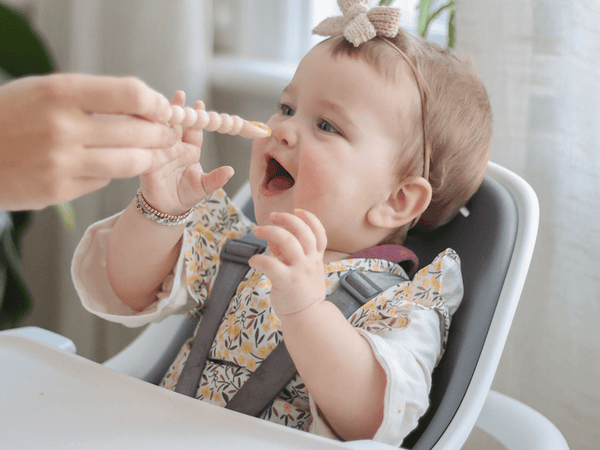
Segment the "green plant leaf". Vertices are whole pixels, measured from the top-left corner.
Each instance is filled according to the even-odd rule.
[[[435,0],[420,0],[419,4],[417,5],[418,13],[417,36],[427,39],[428,29],[433,20],[435,20],[444,9],[449,9],[450,13],[448,23],[448,34],[447,47],[453,50],[455,41],[455,25],[454,21],[455,15],[455,0],[451,0],[430,13],[430,12]]]
[[[379,6],[389,6],[395,0],[380,0],[378,7]]]
[[[32,28],[30,23],[23,14],[12,8],[0,3],[0,68],[11,77],[18,77],[33,74],[43,74],[54,71],[53,62],[40,37]]]
[[[65,203],[57,206],[57,211],[62,221],[66,228],[70,231],[72,230],[75,224],[75,212],[73,207],[71,203]]]
[[[426,20],[424,32],[425,34],[424,38],[426,36],[430,23],[444,10],[448,8],[452,8],[454,6],[455,2],[456,1],[452,0],[451,1],[435,10],[433,13],[429,14]]]
[[[427,20],[429,16],[429,12],[435,0],[420,0],[420,1],[417,7],[418,11],[417,35],[426,39],[428,23]]]
[[[455,8],[451,8],[450,13],[448,24],[448,36],[447,47],[450,49],[454,49],[455,43],[455,16],[456,12]]]

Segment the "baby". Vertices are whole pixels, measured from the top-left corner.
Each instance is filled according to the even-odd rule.
[[[389,288],[358,310],[348,321],[325,297],[338,287],[340,276],[350,270],[403,273],[396,261],[357,253],[383,243],[401,245],[411,225],[431,229],[448,222],[475,192],[483,179],[491,136],[491,114],[486,92],[470,65],[434,45],[398,29],[396,13],[376,8],[363,15],[376,25],[385,20],[384,30],[375,37],[343,30],[314,47],[301,62],[291,83],[284,89],[279,110],[267,123],[273,135],[253,141],[249,179],[258,227],[245,217],[221,189],[233,174],[233,168],[223,166],[205,174],[198,163],[203,133],[187,128],[174,148],[174,158],[140,177],[141,192],[124,212],[90,227],[76,251],[73,267],[74,281],[85,307],[103,318],[136,327],[185,310],[201,314],[220,265],[219,253],[226,241],[241,237],[251,230],[269,243],[266,253],[250,258],[251,268],[234,295],[214,341],[195,398],[224,406],[279,342],[284,340],[298,373],[261,416],[265,419],[318,434],[348,440],[370,438],[398,446],[427,409],[431,374],[443,352],[451,318],[463,295],[458,256],[449,248],[409,281]],[[173,390],[189,355],[190,337],[160,384]],[[170,216],[171,227],[148,219],[137,210],[140,202]],[[186,98],[178,91],[172,103],[183,107]],[[350,23],[348,16],[334,25]]]

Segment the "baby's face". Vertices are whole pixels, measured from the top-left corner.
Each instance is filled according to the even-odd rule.
[[[375,238],[376,231],[367,220],[367,212],[375,204],[385,202],[393,185],[397,182],[398,157],[409,128],[400,125],[409,122],[409,108],[417,101],[414,86],[388,80],[361,58],[354,59],[341,55],[334,59],[327,44],[316,47],[303,59],[293,79],[281,95],[281,108],[267,123],[273,132],[270,137],[254,141],[250,171],[250,182],[258,225],[270,224],[269,213],[274,212],[291,212],[296,208],[307,210],[315,214],[322,222],[327,233],[329,251],[350,253],[375,244],[387,234]]]

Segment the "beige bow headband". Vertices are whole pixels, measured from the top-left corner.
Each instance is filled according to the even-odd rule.
[[[338,4],[344,16],[331,17],[324,20],[313,30],[313,34],[328,36],[334,36],[343,34],[346,39],[356,47],[365,42],[373,38],[377,35],[391,38],[396,36],[398,32],[400,19],[400,10],[384,6],[377,7],[370,9],[366,6],[369,0],[338,0]]]
[[[370,9],[366,6],[369,0],[336,0],[344,16],[330,17],[324,20],[313,29],[313,34],[325,36],[336,36],[341,35],[356,47],[378,36],[393,38],[398,34],[400,17],[400,13],[398,9],[385,6],[381,6]],[[387,39],[381,40],[395,49],[407,63],[413,73],[421,98],[423,126],[424,160],[423,177],[429,180],[430,160],[430,144],[427,139],[425,130],[426,108],[426,98],[421,77],[415,66],[404,52],[396,45]]]

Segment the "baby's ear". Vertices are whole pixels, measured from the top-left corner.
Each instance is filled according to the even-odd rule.
[[[432,193],[432,189],[430,184],[424,177],[417,177],[404,180],[397,185],[386,200],[373,206],[367,213],[367,220],[370,225],[381,228],[391,229],[395,229],[410,222],[421,215],[426,209],[431,201]]]

